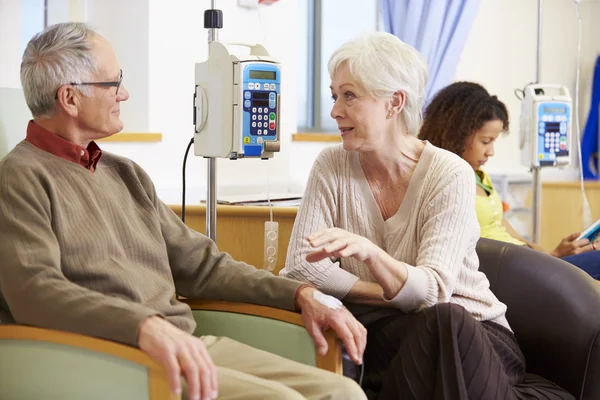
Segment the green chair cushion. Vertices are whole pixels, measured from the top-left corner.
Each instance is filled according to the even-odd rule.
[[[304,327],[289,323],[257,316],[219,311],[193,310],[193,314],[198,326],[193,334],[199,336],[207,335],[228,337],[232,339],[259,349],[264,350],[307,365],[316,366],[316,352],[314,342]]]
[[[0,341],[0,399],[21,400],[82,400],[147,400],[149,396],[148,372],[146,367],[134,363],[117,357],[67,345],[39,341],[6,339]]]

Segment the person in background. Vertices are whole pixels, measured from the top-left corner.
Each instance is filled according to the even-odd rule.
[[[336,120],[343,143],[323,150],[314,162],[294,225],[282,275],[312,284],[320,290],[341,300],[367,328],[368,338],[365,353],[362,386],[370,399],[512,399],[520,398],[573,399],[571,395],[551,382],[527,372],[524,357],[505,317],[506,308],[491,291],[486,276],[480,271],[476,248],[479,230],[475,209],[475,179],[471,167],[458,156],[417,138],[427,78],[427,66],[422,56],[413,48],[391,34],[380,32],[365,35],[345,43],[332,54],[328,64],[333,102],[331,117]]]
[[[365,395],[358,385],[350,379],[319,369],[291,361],[226,338],[192,336],[196,326],[190,307],[174,298],[176,293],[190,299],[202,298],[246,302],[299,311],[321,355],[328,350],[321,330],[332,328],[342,340],[356,363],[360,363],[366,342],[366,330],[344,307],[329,307],[332,299],[309,286],[256,269],[221,252],[209,238],[187,227],[159,198],[150,177],[133,161],[101,150],[95,141],[121,131],[120,105],[130,97],[123,83],[123,74],[112,46],[104,38],[82,23],[66,23],[51,26],[33,38],[26,47],[21,66],[21,79],[26,100],[33,116],[27,127],[27,136],[0,163],[0,311],[13,316],[17,323],[73,332],[119,342],[138,347],[165,367],[173,391],[195,400],[218,399],[363,399]]]
[[[596,251],[596,244],[586,239],[577,240],[581,232],[573,233],[566,237],[551,251],[547,251],[538,244],[527,240],[517,233],[504,216],[502,202],[489,176],[482,168],[494,153],[495,142],[501,134],[509,130],[509,120],[506,106],[495,96],[490,95],[484,87],[476,83],[468,82],[456,82],[441,90],[435,96],[425,110],[424,120],[418,137],[460,156],[473,168],[476,182],[476,192],[475,209],[483,237],[520,245],[526,245],[534,249],[562,259],[582,269],[595,279],[600,279],[600,252]]]

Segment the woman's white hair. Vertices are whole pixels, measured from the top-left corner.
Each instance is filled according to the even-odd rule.
[[[343,64],[347,65],[353,77],[369,95],[376,97],[390,96],[397,91],[402,91],[405,95],[405,105],[400,114],[409,134],[416,135],[419,131],[422,119],[422,108],[424,100],[428,73],[426,61],[418,51],[391,34],[382,32],[375,32],[362,35],[345,43],[332,54],[328,64],[329,73],[332,77]]]
[[[28,43],[23,55],[20,73],[22,86],[27,104],[34,118],[39,117],[50,117],[55,111],[56,98],[57,92],[61,85],[72,83],[79,83],[91,80],[96,67],[92,52],[91,38],[96,33],[84,23],[62,23],[51,26],[34,36]],[[89,88],[82,86],[77,88],[85,95],[89,95]]]

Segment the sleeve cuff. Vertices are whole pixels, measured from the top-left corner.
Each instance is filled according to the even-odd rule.
[[[125,341],[117,340],[134,347],[139,347],[139,341],[140,329],[143,322],[147,319],[156,316],[165,319],[165,315],[161,313],[144,307],[137,311],[135,316],[129,320],[121,319],[121,324],[125,327],[127,327],[124,333],[127,335]],[[132,338],[132,334],[134,335]]]
[[[407,279],[404,285],[394,298],[390,299],[383,295],[383,300],[391,304],[395,307],[406,313],[413,311],[426,299],[428,284],[428,274],[420,268],[407,265]]]
[[[336,264],[338,265],[333,268],[331,273],[318,289],[326,294],[331,295],[339,299],[343,299],[360,278],[357,276],[339,267],[339,263]]]
[[[298,303],[298,298],[301,290],[307,287],[312,287],[311,285],[307,284],[301,284],[297,289],[294,296],[294,308],[296,312],[301,312],[301,308]]]

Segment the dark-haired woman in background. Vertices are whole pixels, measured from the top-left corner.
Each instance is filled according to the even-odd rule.
[[[491,96],[483,86],[469,82],[457,82],[441,90],[434,98],[426,109],[423,123],[419,136],[423,140],[427,140],[434,145],[458,154],[471,165],[475,172],[476,184],[476,211],[481,230],[481,237],[527,246],[563,259],[580,268],[596,279],[600,279],[600,252],[596,251],[596,244],[584,239],[577,240],[579,231],[564,238],[555,249],[549,252],[545,250],[538,244],[528,241],[518,234],[503,216],[502,202],[493,187],[490,177],[481,168],[494,153],[494,144],[501,133],[508,131],[509,125],[508,113],[505,105],[495,96]]]

